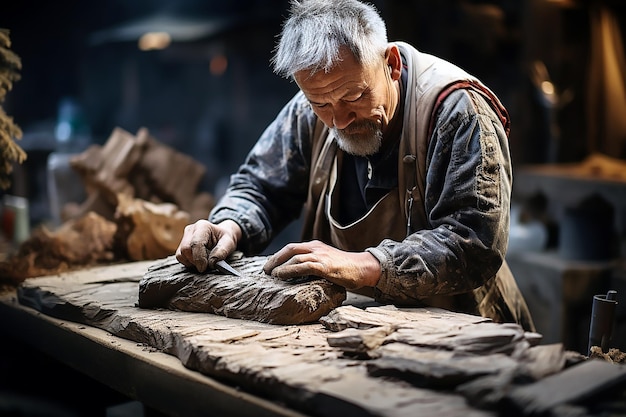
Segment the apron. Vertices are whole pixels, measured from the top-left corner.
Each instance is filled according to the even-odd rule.
[[[368,248],[378,246],[383,239],[390,239],[401,242],[406,236],[406,220],[398,211],[400,194],[396,188],[392,189],[359,219],[350,224],[343,226],[336,220],[339,207],[340,191],[337,186],[338,182],[337,173],[340,172],[342,152],[337,152],[329,175],[327,187],[328,192],[325,206],[326,220],[328,218],[330,243],[341,250],[361,252]],[[459,304],[463,305],[466,311],[470,309],[475,313],[479,312],[474,307],[475,303],[473,295],[462,294],[454,296],[435,296],[425,297],[420,300],[425,306],[432,306],[454,310],[459,308]],[[374,288],[362,288],[354,292],[373,297]],[[419,200],[416,204],[423,204]],[[468,297],[472,302],[467,302]],[[473,306],[468,308],[467,304]]]
[[[406,228],[403,216],[398,215],[399,199],[399,193],[394,189],[389,192],[383,197],[367,212],[361,218],[350,224],[345,226],[340,225],[336,220],[339,207],[340,192],[337,188],[337,173],[340,169],[341,159],[341,152],[338,152],[330,172],[328,188],[328,196],[325,209],[330,228],[329,232],[332,245],[343,250],[362,252],[367,248],[377,246],[385,238],[401,241],[405,238]]]

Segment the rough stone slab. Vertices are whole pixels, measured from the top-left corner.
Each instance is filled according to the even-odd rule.
[[[230,263],[244,276],[240,277],[211,271],[207,273],[194,272],[181,264],[171,256],[150,267],[139,284],[139,307],[148,308],[160,307],[192,312],[203,312],[216,314],[232,318],[245,319],[274,324],[301,324],[315,322],[335,308],[341,305],[346,298],[346,292],[344,288],[323,279],[302,279],[286,281],[276,279],[264,273],[262,268],[267,258],[262,256],[241,258]]]
[[[395,377],[406,381],[416,386],[440,389],[453,389],[458,385],[488,375],[495,375],[516,369],[520,365],[516,360],[504,354],[474,355],[464,354],[448,351],[437,351],[418,349],[414,347],[400,343],[393,343],[378,350],[380,358],[368,361],[367,366],[370,375],[382,377]]]
[[[233,384],[261,396],[278,401],[311,416],[338,417],[356,415],[368,417],[381,416],[397,417],[423,415],[481,417],[494,416],[491,412],[470,407],[462,395],[412,387],[404,383],[370,376],[363,362],[343,357],[342,352],[328,345],[326,338],[331,333],[319,323],[287,326],[269,324],[251,320],[233,319],[218,315],[162,309],[146,309],[137,307],[138,285],[145,271],[155,264],[146,262],[85,270],[79,272],[27,280],[18,290],[18,301],[54,317],[75,321],[106,330],[117,336],[132,340],[177,357],[185,367]]]
[[[594,397],[620,387],[623,391],[626,387],[626,366],[607,362],[599,359],[592,359],[578,364],[566,369],[562,372],[555,374],[529,385],[513,388],[509,394],[505,396],[503,404],[518,415],[543,415],[555,408],[564,404],[581,403],[588,401],[593,401]]]

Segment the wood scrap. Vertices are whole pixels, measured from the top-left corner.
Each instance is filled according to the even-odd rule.
[[[330,346],[341,349],[345,354],[366,355],[370,358],[372,352],[383,344],[385,338],[395,331],[395,327],[386,325],[363,330],[358,330],[353,328],[349,328],[328,336],[327,341]]]
[[[319,320],[330,330],[337,331],[349,328],[364,329],[385,326],[394,326],[396,330],[385,339],[384,343],[397,342],[420,346],[435,346],[460,352],[477,353],[504,353],[511,354],[517,349],[521,352],[529,347],[538,344],[541,339],[536,337],[536,333],[525,332],[521,326],[513,323],[499,324],[479,316],[455,313],[457,318],[454,322],[446,319],[452,312],[437,308],[407,309],[399,309],[393,306],[375,307],[369,307],[363,310],[350,306],[341,306]]]
[[[478,316],[460,313],[454,313],[440,308],[428,307],[417,309],[398,308],[392,305],[374,306],[363,309],[347,305],[336,309],[320,320],[325,327],[333,331],[338,331],[350,328],[364,329],[388,325],[395,325],[399,328],[408,326],[412,323],[419,323],[422,333],[430,331],[435,332],[444,331],[451,326],[466,325],[490,321],[490,319]],[[453,322],[449,320],[452,316],[456,317]]]
[[[130,260],[134,261],[164,258],[174,253],[183,235],[185,226],[190,223],[189,214],[178,209],[176,205],[169,203],[157,204],[120,194],[117,198],[118,204],[115,216],[115,221],[118,226],[116,236],[117,240]]]
[[[512,370],[518,367],[518,362],[508,355],[500,354],[477,355],[416,349],[415,347],[397,343],[393,343],[389,348],[381,350],[380,357],[367,362],[367,368],[370,375],[380,377],[393,377],[410,383],[415,386],[436,389],[453,389],[458,385],[486,375],[494,375]]]
[[[242,277],[221,274],[216,271],[201,273],[188,269],[171,256],[159,263],[150,267],[141,280],[139,290],[138,306],[144,308],[155,308],[160,307],[195,312],[206,312],[233,318],[245,319],[274,324],[300,324],[314,322],[342,303],[346,297],[346,289],[326,280],[313,278],[290,282],[276,279],[264,273],[262,268],[268,258],[263,256],[247,257],[232,261],[231,265],[241,273]]]
[[[115,258],[114,237],[116,230],[116,224],[94,213],[90,212],[84,216],[64,223],[61,227],[53,231],[44,226],[35,229],[29,238],[20,245],[17,253],[0,263],[0,277],[13,283],[18,284],[27,278],[59,273],[84,266],[102,262],[111,263]]]
[[[598,359],[591,359],[566,369],[562,372],[552,375],[534,383],[513,388],[504,398],[502,402],[503,409],[508,410],[511,414],[528,416],[535,415],[541,415],[562,404],[579,404],[594,398],[604,392],[617,388],[626,389],[626,366],[614,364]]]
[[[72,210],[77,216],[93,210],[104,216],[109,216],[116,211],[119,195],[145,200],[156,204],[165,203],[175,204],[180,210],[188,212],[192,222],[206,217],[215,203],[213,197],[205,192],[199,192],[198,188],[206,168],[194,159],[163,144],[151,136],[146,128],[140,128],[135,136],[116,126],[104,146],[92,145],[82,153],[73,157],[70,162],[72,168],[78,172],[83,180],[88,195],[79,210]]]
[[[502,323],[484,322],[471,326],[466,326],[456,329],[449,329],[445,332],[435,332],[422,333],[418,325],[401,328],[389,337],[392,341],[421,346],[436,346],[459,352],[482,354],[504,353],[511,354],[519,349],[524,350],[528,348],[534,340],[529,341],[525,336],[525,332],[521,326],[513,323]]]
[[[473,316],[427,308],[399,309],[393,307],[362,310],[363,326],[353,320],[351,331],[370,332],[381,330],[383,326],[371,327],[373,322],[392,324],[397,329],[413,329],[418,345],[403,343],[415,339],[403,338],[401,342],[387,336],[383,345],[372,350],[379,353],[375,360],[344,355],[343,348],[330,346],[327,339],[334,334],[320,323],[291,326],[273,325],[252,320],[234,319],[215,314],[203,314],[159,308],[153,309],[139,308],[137,289],[147,270],[164,262],[160,260],[108,266],[69,272],[59,275],[26,280],[18,289],[19,302],[50,315],[104,329],[112,334],[178,357],[183,365],[204,374],[277,401],[311,416],[340,417],[355,415],[372,417],[429,415],[446,416],[496,416],[522,415],[522,411],[506,404],[513,392],[534,385],[528,372],[520,373],[528,361],[537,361],[536,367],[546,365],[550,371],[535,373],[540,382],[561,374],[563,370],[552,373],[561,362],[559,346],[536,346],[528,348],[525,355],[515,351],[510,354],[476,354],[431,343],[419,347],[420,324],[424,335],[435,334],[437,326],[452,334],[462,333],[475,334],[469,328],[486,324]],[[620,383],[600,384],[585,406],[573,394],[564,402],[546,410],[542,415],[559,415],[564,410],[578,410],[578,415],[596,415],[615,409],[606,399]],[[595,384],[595,373],[569,375],[575,385]],[[572,387],[565,378],[565,382],[550,384],[558,397],[567,394]],[[387,366],[396,362],[393,358],[398,358],[407,373],[383,374],[396,371]],[[464,358],[491,358],[471,360],[466,373],[462,372]],[[241,272],[246,272],[246,266],[233,261],[232,265]],[[378,361],[379,374],[367,366]],[[458,380],[471,377],[468,381],[453,388]],[[431,378],[426,387],[416,386]],[[351,306],[343,305],[334,310],[343,310]],[[232,276],[218,275],[224,281]],[[511,370],[505,363],[517,364]]]
[[[626,363],[626,353],[623,352],[616,348],[611,348],[605,353],[603,352],[601,347],[597,346],[591,346],[590,351],[589,357],[592,358],[602,359],[612,363],[619,363],[623,364]]]

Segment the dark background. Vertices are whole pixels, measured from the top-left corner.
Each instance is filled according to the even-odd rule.
[[[0,13],[0,26],[11,30],[12,50],[22,58],[22,78],[8,95],[3,106],[25,133],[20,145],[30,154],[24,167],[29,179],[10,191],[30,197],[32,222],[47,221],[48,205],[41,170],[49,152],[55,150],[55,126],[68,99],[81,111],[74,124],[78,136],[73,151],[81,151],[90,143],[103,144],[116,126],[133,133],[145,126],[156,139],[194,157],[208,168],[202,188],[218,195],[228,175],[235,170],[255,140],[297,87],[272,73],[269,61],[288,1],[241,0],[225,2],[189,0],[173,1],[125,1],[89,2],[70,0],[58,2],[38,1],[5,1]],[[584,108],[589,49],[589,9],[594,1],[552,1],[546,0],[472,1],[380,0],[374,2],[387,22],[389,39],[408,41],[423,51],[444,57],[479,77],[498,94],[512,116],[511,146],[515,167],[525,163],[579,161],[587,155]],[[168,49],[157,51],[139,51],[136,36],[128,32],[137,21],[152,21],[152,30],[163,30],[156,22],[166,17],[174,24],[173,31],[199,21],[207,29],[195,37],[174,40]],[[535,61],[543,62],[558,92],[567,92],[568,100],[557,108],[547,108],[531,78],[529,68]],[[210,65],[215,57],[225,57],[229,65],[223,74],[211,74]],[[611,1],[608,5],[623,21],[625,2]],[[560,137],[554,139],[551,120],[556,120]]]
[[[51,219],[47,187],[49,154],[60,151],[54,129],[66,116],[63,109],[76,111],[68,116],[75,131],[69,152],[80,152],[90,144],[104,144],[116,126],[133,133],[143,126],[158,140],[194,157],[208,168],[200,188],[217,195],[265,127],[296,90],[296,85],[273,74],[269,62],[288,1],[245,0],[229,1],[196,0],[158,1],[139,0],[79,1],[36,1],[3,1],[0,10],[0,28],[9,28],[13,51],[22,58],[21,78],[1,105],[25,133],[19,144],[28,152],[28,160],[17,169],[13,188],[6,192],[28,197],[33,226]],[[512,115],[511,150],[515,170],[528,164],[579,162],[592,153],[587,135],[587,111],[591,40],[590,29],[591,10],[601,4],[609,8],[625,33],[626,0],[513,0],[491,1],[451,0],[379,0],[374,2],[387,22],[389,39],[408,41],[421,50],[449,60],[482,79],[500,98]],[[0,401],[15,398],[14,391],[38,395],[41,400],[71,404],[79,415],[94,415],[94,409],[121,401],[117,394],[41,356],[31,348],[4,342],[0,351]],[[542,332],[553,339],[582,338],[581,344],[570,344],[566,347],[585,350],[591,294],[584,292],[575,305],[564,300],[562,285],[568,276],[574,281],[594,280],[597,269],[617,277],[610,285],[620,283],[620,298],[626,289],[626,268],[614,269],[562,260],[552,252],[539,260],[518,262],[520,273],[514,272],[519,282],[536,273],[538,282],[550,282],[557,286],[556,292],[538,297],[524,296],[545,309],[532,311]],[[167,29],[178,34],[168,49],[142,52],[137,47],[137,21],[156,31]],[[532,68],[545,67],[544,79],[553,83],[558,100],[550,103],[541,92]],[[223,73],[212,71],[211,66],[225,58],[228,65]],[[194,36],[184,36],[183,30],[197,25],[202,30]],[[62,184],[66,191],[82,187],[79,181]],[[622,345],[626,327],[626,312],[621,311]],[[621,237],[626,236],[626,213],[622,212]],[[28,396],[23,403],[39,404]],[[552,324],[558,329],[553,332],[544,331]],[[626,153],[611,155],[626,160]],[[551,312],[563,311],[563,319]],[[57,384],[60,377],[68,383]]]

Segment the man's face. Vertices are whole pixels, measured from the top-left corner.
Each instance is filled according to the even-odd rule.
[[[381,57],[380,62],[369,67],[361,67],[347,49],[343,49],[340,54],[342,60],[329,72],[320,71],[311,76],[309,71],[305,70],[296,73],[294,77],[300,88],[309,101],[313,110],[324,123],[333,130],[339,146],[344,151],[355,155],[364,156],[376,153],[381,147],[383,135],[397,107],[399,93],[396,83],[388,66],[387,57]]]

